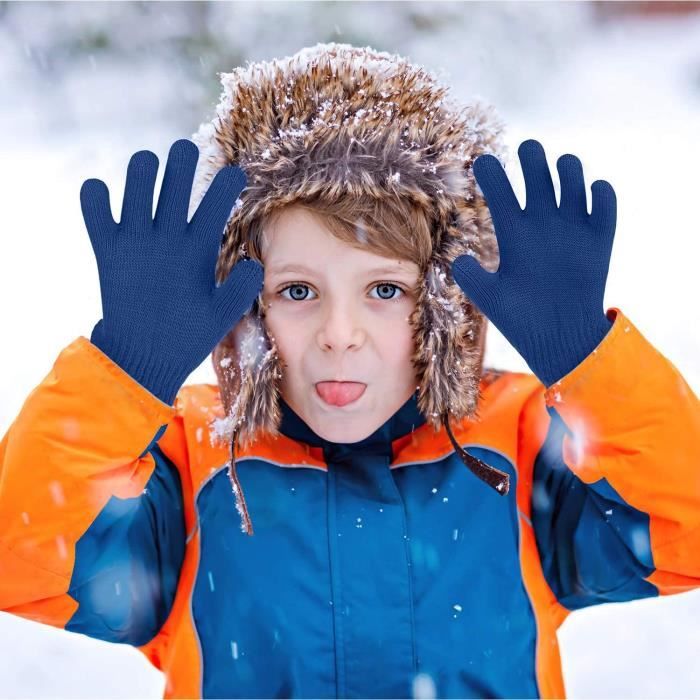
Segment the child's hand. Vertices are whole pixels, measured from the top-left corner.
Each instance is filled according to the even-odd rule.
[[[470,255],[457,256],[452,265],[453,277],[465,294],[494,324],[522,356],[535,374],[546,385],[550,385],[568,373],[596,348],[611,326],[603,308],[603,299],[616,224],[616,197],[612,186],[604,179],[592,183],[592,214],[587,213],[586,192],[581,163],[575,155],[565,154],[557,160],[561,191],[561,204],[557,207],[555,193],[542,145],[531,139],[522,142],[518,150],[526,187],[526,208],[522,210],[499,160],[491,154],[479,156],[473,164],[474,174],[489,206],[499,247],[500,263],[497,272],[489,273]]]
[[[152,218],[154,187],[159,161],[155,154],[146,150],[133,154],[128,166],[121,218],[118,224],[112,219],[108,188],[100,179],[85,180],[80,191],[81,208],[98,265],[103,315],[92,331],[91,341],[138,381],[166,403],[171,404],[184,381],[250,307],[261,289],[263,278],[262,266],[254,260],[242,259],[219,288],[215,284],[215,268],[224,227],[235,203],[247,180],[239,166],[226,166],[217,173],[189,224],[187,220],[190,197],[199,151],[192,141],[180,139],[171,146],[155,214]]]

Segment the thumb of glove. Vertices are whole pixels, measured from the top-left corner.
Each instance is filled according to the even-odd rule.
[[[244,258],[238,261],[222,284],[215,291],[215,302],[219,317],[223,322],[223,326],[227,332],[232,326],[237,324],[240,319],[250,308],[264,286],[264,273],[262,265],[253,259]]]
[[[498,304],[498,272],[492,273],[484,269],[474,256],[466,254],[457,257],[452,264],[452,275],[465,295],[482,313],[491,318],[492,313]]]

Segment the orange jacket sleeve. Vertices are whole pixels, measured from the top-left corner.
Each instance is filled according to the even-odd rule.
[[[184,469],[159,447],[157,440],[166,431],[178,431],[175,410],[152,395],[82,335],[61,351],[50,372],[30,394],[0,443],[0,610],[109,641],[141,644],[153,637],[165,619],[175,591],[185,545],[182,485],[178,471]]]
[[[614,325],[596,349],[566,376],[544,390],[541,384],[525,404],[521,416],[519,450],[532,469],[531,518],[545,577],[560,603],[570,609],[601,603],[677,593],[700,587],[700,403],[677,368],[654,348],[618,307],[611,307],[607,312]]]

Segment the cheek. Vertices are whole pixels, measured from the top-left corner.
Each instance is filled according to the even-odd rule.
[[[301,338],[301,331],[299,322],[284,315],[279,313],[272,313],[272,309],[268,309],[264,320],[264,324],[267,332],[276,347],[283,364],[287,365],[291,365],[295,364],[295,353],[302,354],[304,345]]]
[[[382,349],[383,359],[390,359],[396,362],[404,362],[412,356],[415,342],[414,331],[409,319],[415,307],[405,307],[393,316],[384,318],[381,323],[378,323],[373,333],[377,343]]]

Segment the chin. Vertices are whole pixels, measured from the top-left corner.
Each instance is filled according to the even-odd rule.
[[[346,427],[342,430],[336,431],[332,430],[326,431],[316,430],[317,435],[330,442],[348,444],[358,442],[364,439],[373,433],[376,428],[360,431],[349,431]]]
[[[310,426],[317,435],[328,441],[338,443],[352,443],[361,441],[373,433],[379,427],[373,425],[369,426],[365,425],[355,426],[347,418],[341,419],[334,417],[326,417],[319,420],[319,426]]]

